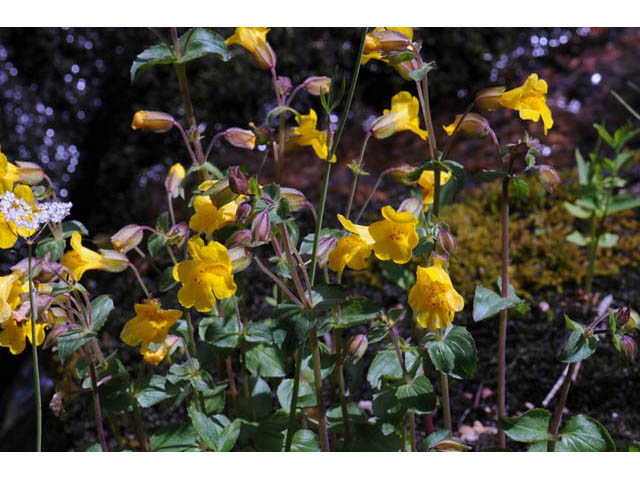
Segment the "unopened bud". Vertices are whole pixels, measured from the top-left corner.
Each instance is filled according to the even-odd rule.
[[[262,125],[258,127],[252,122],[250,122],[249,125],[253,130],[255,134],[256,138],[256,143],[259,145],[270,145],[273,143],[275,132],[275,130],[267,125]]]
[[[321,95],[322,93],[326,94],[330,91],[331,80],[329,77],[323,76],[313,76],[306,79],[303,83],[303,87],[308,93],[312,95],[317,96]]]
[[[396,112],[390,112],[392,113],[385,114],[378,117],[373,121],[370,127],[369,131],[375,138],[382,139],[386,138],[392,135],[396,132],[398,127],[399,121],[396,117],[398,116]]]
[[[171,246],[175,245],[176,247],[180,248],[188,238],[189,230],[188,225],[184,222],[180,222],[170,228],[166,235],[167,239],[167,245]]]
[[[247,130],[235,127],[233,127],[224,131],[223,135],[227,142],[234,146],[238,148],[242,148],[252,150],[254,149],[256,140],[256,135],[251,130]]]
[[[271,224],[269,214],[269,210],[267,209],[255,215],[251,226],[252,238],[254,243],[260,243],[269,241],[271,236]]]
[[[237,194],[249,194],[249,183],[246,175],[242,172],[238,166],[231,166],[228,171],[228,175],[229,187],[231,191]]]
[[[634,362],[637,355],[637,348],[638,350],[637,344],[633,338],[627,335],[622,335],[620,342],[620,346],[622,351],[627,359]]]
[[[274,68],[276,64],[276,55],[269,43],[258,39],[258,40],[255,46],[255,50],[252,53],[252,55],[260,67],[265,69],[270,70]]]
[[[368,337],[364,334],[359,334],[349,338],[346,343],[345,351],[348,356],[352,358],[354,364],[363,356],[366,351],[368,347]]]
[[[42,182],[45,176],[44,172],[40,166],[34,163],[30,162],[26,162],[16,161],[17,166],[19,175],[18,182],[30,185],[36,185]]]
[[[478,108],[485,110],[491,111],[503,108],[501,101],[501,95],[505,90],[505,86],[499,86],[481,90],[475,97],[475,103]]]
[[[300,191],[293,188],[283,187],[280,191],[281,196],[287,199],[290,209],[293,212],[299,211],[307,205],[307,200],[304,194]]]
[[[139,245],[142,242],[144,231],[142,226],[132,224],[124,227],[111,237],[111,242],[115,250],[120,253],[126,253]]]
[[[165,188],[168,194],[175,198],[179,195],[179,187],[185,177],[186,172],[183,166],[179,163],[175,163],[170,169],[165,180]]]
[[[233,248],[228,249],[228,253],[229,257],[232,262],[233,266],[232,273],[234,274],[242,271],[246,269],[251,263],[252,259],[252,255],[250,250],[246,248],[238,246]]]
[[[278,76],[276,81],[279,92],[281,96],[285,96],[289,94],[291,91],[292,87],[292,83],[290,78],[286,76]]]
[[[620,322],[625,332],[629,332],[636,329],[640,328],[640,315],[636,311],[632,309],[628,309],[629,314],[628,318],[625,323],[622,323],[622,318]]]
[[[376,51],[382,51],[386,52],[404,49],[410,45],[411,41],[406,36],[399,32],[392,30],[380,30],[378,31],[374,31],[368,34],[365,40],[365,53],[370,53]]]
[[[114,250],[110,250],[100,249],[99,252],[103,258],[101,270],[102,270],[114,273],[122,272],[131,265],[127,257],[127,256]]]
[[[410,81],[415,81],[408,74],[420,68],[418,61],[415,58],[408,61],[403,62],[399,63],[393,65],[394,70],[405,80]]]
[[[451,232],[440,227],[438,227],[438,241],[443,250],[449,255],[457,258],[457,247],[454,235]]]
[[[220,208],[238,197],[238,194],[232,191],[229,185],[229,179],[228,177],[218,181],[208,180],[199,184],[199,189],[203,194],[208,195],[216,208]]]
[[[400,212],[409,212],[412,216],[416,218],[420,218],[421,213],[423,210],[423,204],[418,198],[414,197],[410,197],[402,201],[397,211]]]
[[[416,169],[408,164],[404,164],[397,167],[391,168],[390,173],[393,179],[405,185],[412,185],[416,182],[409,180],[409,175]]]
[[[228,249],[239,246],[245,247],[250,246],[251,242],[251,231],[248,229],[242,229],[236,231],[229,237],[225,243],[225,245]]]
[[[454,122],[447,126],[443,126],[443,128],[449,136],[453,135],[454,131],[459,135],[469,138],[475,139],[478,138],[482,138],[488,135],[490,130],[491,130],[488,122],[485,118],[477,114],[471,113],[467,113],[461,123],[462,115],[457,115]]]
[[[157,133],[161,133],[169,131],[173,126],[175,122],[174,118],[169,114],[162,112],[141,110],[135,113],[131,125],[132,130],[137,130],[141,129]]]
[[[331,251],[335,249],[337,245],[337,238],[330,236],[321,237],[318,243],[317,258],[318,266],[323,267],[328,262]]]
[[[250,202],[242,202],[238,207],[236,211],[236,215],[235,222],[239,224],[243,224],[247,223],[250,214],[252,209]]]
[[[536,177],[545,189],[550,193],[552,193],[560,182],[560,178],[555,169],[547,165],[537,165],[533,167],[536,169]]]
[[[439,452],[462,451],[466,450],[470,450],[471,448],[459,440],[451,438],[445,438],[434,445],[430,448]]]

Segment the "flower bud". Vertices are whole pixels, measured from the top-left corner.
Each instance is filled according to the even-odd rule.
[[[44,180],[45,175],[43,169],[38,165],[31,162],[27,162],[15,161],[18,168],[18,173],[19,175],[18,182],[30,185],[36,185],[40,183]]]
[[[416,169],[408,164],[404,164],[397,167],[391,168],[390,173],[393,179],[405,185],[412,185],[417,182],[409,180],[409,175]]]
[[[175,198],[179,195],[179,187],[185,177],[186,172],[183,166],[179,163],[175,163],[170,169],[165,180],[165,188],[168,194]]]
[[[409,73],[419,69],[420,68],[419,64],[415,58],[414,59],[407,61],[399,63],[393,65],[394,70],[405,80],[410,81],[414,81],[409,75]]]
[[[235,274],[244,270],[250,266],[252,259],[252,254],[250,250],[240,246],[228,249],[228,254],[233,264],[233,268],[232,273]]]
[[[127,257],[127,256],[114,250],[110,250],[100,249],[99,252],[103,258],[102,265],[100,269],[106,271],[114,273],[122,272],[131,265]]]
[[[244,224],[248,222],[249,217],[252,208],[250,202],[244,202],[239,205],[236,211],[236,215],[235,222],[238,224]]]
[[[126,253],[139,245],[143,238],[144,229],[138,225],[133,224],[124,227],[111,237],[111,242],[115,250],[120,253]]]
[[[416,218],[420,218],[423,208],[422,202],[418,198],[414,197],[410,197],[402,201],[397,211],[400,212],[409,212],[412,216]]]
[[[370,53],[374,51],[381,51],[386,52],[404,49],[410,45],[411,41],[403,34],[397,31],[391,30],[380,30],[378,31],[374,31],[368,34],[365,40],[365,53]]]
[[[375,138],[382,139],[386,138],[392,135],[396,132],[399,123],[397,119],[397,112],[393,112],[386,114],[382,115],[376,118],[372,123],[369,130],[370,132]]]
[[[229,178],[225,178],[218,181],[209,180],[201,183],[199,186],[200,191],[209,196],[216,207],[219,208],[231,202],[237,198],[238,194],[232,191],[229,185]]]
[[[622,335],[620,342],[620,346],[622,351],[627,359],[634,362],[637,355],[637,344],[633,338],[627,335]]]
[[[231,191],[237,194],[249,194],[249,183],[246,175],[242,172],[238,166],[231,166],[228,171],[228,175],[229,187]]]
[[[289,94],[291,91],[292,87],[292,83],[290,78],[286,76],[278,76],[276,82],[279,92],[281,96],[285,96]]]
[[[280,191],[281,197],[286,198],[289,204],[290,210],[293,212],[299,211],[307,205],[307,200],[304,194],[300,191],[293,188],[283,187]]]
[[[137,130],[141,129],[157,133],[161,133],[169,131],[173,126],[175,122],[174,118],[169,114],[162,112],[141,110],[135,113],[131,125],[132,130]]]
[[[499,86],[481,90],[475,97],[475,102],[476,106],[483,110],[487,110],[491,111],[503,108],[501,101],[501,95],[505,90],[505,86]]]
[[[335,249],[337,245],[337,238],[330,236],[321,237],[318,243],[317,258],[318,266],[323,267],[328,261],[330,252]]]
[[[433,445],[431,448],[439,452],[462,451],[466,450],[470,450],[471,448],[459,440],[451,438],[446,438]]]
[[[228,143],[238,148],[242,148],[252,150],[254,149],[256,140],[256,135],[252,131],[234,127],[224,130],[223,134]]]
[[[251,242],[251,231],[248,229],[242,229],[236,231],[229,237],[225,243],[225,245],[228,249],[239,246],[245,247],[250,246]]]
[[[188,225],[184,222],[180,222],[170,228],[166,235],[167,237],[167,245],[171,246],[174,245],[180,248],[188,238],[189,230]]]
[[[560,178],[555,169],[547,165],[536,165],[534,167],[536,171],[536,178],[549,193],[552,193],[560,182]]]
[[[252,122],[250,122],[249,125],[254,132],[256,139],[256,143],[259,145],[270,145],[274,142],[275,130],[267,125],[262,125],[258,127]]]
[[[438,226],[438,241],[443,250],[449,255],[457,258],[457,247],[454,235],[450,232]]]
[[[368,347],[368,337],[364,334],[359,334],[349,338],[346,343],[345,351],[348,356],[352,358],[352,362],[355,364],[363,356],[366,351]]]
[[[269,210],[267,209],[255,215],[251,226],[251,230],[252,238],[254,243],[258,243],[269,242],[271,237],[271,224],[269,214]]]
[[[323,76],[312,76],[303,81],[303,87],[310,95],[318,96],[322,93],[326,94],[330,91],[331,80],[329,77]]]
[[[471,113],[467,113],[461,123],[462,115],[458,114],[453,123],[447,126],[443,126],[443,128],[450,137],[453,134],[457,127],[457,134],[462,135],[465,137],[475,139],[484,137],[488,135],[490,130],[491,130],[488,122],[485,118],[477,114]]]
[[[255,50],[252,52],[252,55],[260,67],[265,69],[270,70],[274,68],[276,64],[276,55],[269,43],[258,39],[258,40],[255,46]]]

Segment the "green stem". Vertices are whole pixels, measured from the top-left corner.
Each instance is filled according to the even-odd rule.
[[[421,83],[417,82],[416,86],[426,125],[428,134],[428,142],[429,150],[432,161],[438,160],[437,153],[437,144],[432,119],[430,107],[428,87],[428,76],[426,73]],[[434,190],[433,215],[439,217],[440,201],[440,180],[441,172],[440,168],[437,164],[434,168]],[[422,63],[421,58],[418,62]]]
[[[89,365],[89,369],[91,381],[91,386],[94,405],[95,421],[98,432],[99,441],[103,452],[107,452],[109,451],[107,446],[104,429],[99,395],[97,381],[97,374],[91,350],[89,346],[85,346],[85,351]]]
[[[36,452],[42,452],[42,405],[37,345],[36,325],[37,317],[37,307],[32,275],[32,255],[33,245],[31,241],[28,241],[28,273],[29,293],[31,316],[31,334],[32,356],[35,394],[36,412]]]
[[[339,390],[341,407],[344,429],[344,442],[346,446],[351,442],[351,436],[346,396],[346,392],[344,374],[344,358],[342,348],[342,328],[335,328],[333,331],[333,340],[335,348],[336,362],[336,377]],[[339,313],[340,308],[339,305],[337,308]]]
[[[508,313],[506,309],[501,311],[499,323],[498,364],[498,419],[502,418],[506,416],[506,342]],[[509,211],[508,190],[510,178],[508,177],[503,180],[502,191],[502,200],[501,231],[502,253],[502,298],[508,298],[509,292],[509,277],[508,273],[509,259]],[[498,420],[498,432],[499,448],[506,448],[506,440],[504,430]]]
[[[401,366],[404,378],[408,385],[412,385],[412,380],[408,373],[399,343],[397,330],[394,326],[390,330],[390,334],[398,360]],[[414,411],[408,411],[409,419],[409,432],[412,451],[417,451],[416,446],[415,416]]]
[[[594,212],[590,219],[590,240],[587,270],[585,282],[585,293],[588,304],[590,301],[592,290],[592,282],[594,273],[596,252],[597,250],[597,245],[599,238],[596,238],[596,216]]]
[[[367,31],[366,27],[362,29],[361,40],[358,54],[345,105],[343,109],[342,113],[335,136],[328,150],[327,160],[325,168],[325,174],[323,182],[323,188],[314,239],[312,254],[311,279],[311,284],[314,285],[315,276],[317,265],[317,253],[320,234],[322,227],[326,202],[331,164],[329,159],[333,158],[343,132],[354,95],[355,89],[359,74],[364,48]]]
[[[350,194],[345,212],[345,216],[348,220],[351,210],[357,188],[358,179],[364,164],[364,154],[371,134],[369,131],[366,136],[362,145],[360,153],[356,167],[351,187]]]
[[[561,396],[554,413],[554,419],[549,431],[552,435],[553,439],[549,441],[547,451],[552,452],[555,450],[555,443],[558,437],[559,428],[562,417],[562,413],[566,404],[567,398],[572,379],[577,363],[574,362],[570,364],[562,387]]]
[[[303,359],[304,350],[306,343],[306,338],[300,346],[296,355],[295,372],[294,382],[290,406],[289,421],[285,445],[285,452],[289,452],[291,449],[292,439],[295,428],[295,422],[298,396],[301,371],[301,366]]]
[[[322,382],[320,356],[317,328],[314,326],[309,334],[311,343],[315,386],[319,420],[319,427],[322,450],[326,452],[330,452],[330,448],[328,436],[326,414],[322,386]]]
[[[452,431],[451,413],[450,404],[450,398],[448,376],[446,373],[440,372],[442,391],[442,404],[444,419],[444,426],[446,430]],[[439,329],[436,333],[437,340],[441,340],[442,336],[441,332]]]

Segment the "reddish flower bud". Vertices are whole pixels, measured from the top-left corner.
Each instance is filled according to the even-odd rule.
[[[228,249],[239,246],[245,247],[250,246],[251,242],[251,231],[248,229],[242,229],[236,231],[229,237],[225,243],[225,245]]]
[[[393,179],[405,185],[412,185],[417,182],[409,180],[409,176],[416,168],[406,164],[396,167],[391,169],[390,173]]]
[[[292,87],[292,83],[290,78],[286,76],[278,76],[276,81],[279,92],[281,96],[285,96],[289,94],[291,91]]]
[[[492,111],[498,109],[503,108],[501,101],[501,95],[505,90],[505,86],[499,86],[481,90],[476,96],[475,103],[480,109]]]
[[[249,183],[247,178],[238,166],[233,166],[229,168],[228,178],[229,180],[229,187],[231,191],[237,194],[249,194]]]
[[[257,214],[256,214],[252,222],[251,228],[252,238],[254,243],[265,243],[270,241],[271,235],[271,226],[269,214],[269,210],[267,209]]]
[[[534,167],[536,170],[536,177],[545,189],[550,193],[552,193],[560,182],[560,178],[555,169],[547,165],[537,165]]]
[[[111,242],[115,250],[121,253],[125,253],[137,247],[142,242],[144,230],[141,226],[132,224],[124,227],[111,237]]]
[[[346,343],[345,351],[348,356],[352,358],[353,363],[357,363],[357,362],[365,353],[368,347],[368,337],[364,334],[359,334],[349,338]]]
[[[251,251],[246,248],[238,246],[228,250],[228,254],[233,264],[232,274],[234,274],[242,271],[246,269],[251,264],[252,256]]]
[[[323,267],[328,261],[329,255],[333,249],[334,250],[337,245],[337,239],[331,236],[325,236],[321,237],[318,243],[317,258],[318,266]]]
[[[43,181],[45,176],[44,172],[40,166],[34,163],[30,162],[26,162],[16,161],[17,166],[19,175],[18,182],[30,185],[37,185]]]
[[[457,258],[457,247],[454,235],[450,232],[438,226],[438,241],[443,250],[449,255]]]
[[[622,351],[627,359],[631,361],[635,361],[637,354],[638,349],[637,344],[633,338],[627,335],[622,335],[620,342],[620,346]]]
[[[141,129],[157,133],[161,133],[166,132],[172,128],[175,122],[174,118],[169,114],[162,112],[141,110],[135,113],[131,125],[132,130],[137,130]]]
[[[331,78],[324,76],[313,76],[306,79],[303,84],[303,88],[311,95],[318,96],[322,93],[327,94],[329,91],[331,83]]]
[[[236,211],[236,215],[235,222],[241,224],[247,223],[249,216],[251,212],[251,204],[248,202],[244,202],[239,205]]]
[[[239,128],[233,127],[224,131],[224,138],[232,145],[238,148],[242,148],[252,150],[254,149],[256,140],[256,135],[252,131]]]

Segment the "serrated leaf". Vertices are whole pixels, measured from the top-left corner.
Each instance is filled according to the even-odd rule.
[[[198,436],[206,445],[210,449],[214,451],[218,451],[218,446],[219,438],[222,432],[222,427],[212,420],[205,414],[196,410],[195,404],[192,404],[188,410],[189,416],[192,420],[192,424]]]
[[[555,451],[568,452],[596,452],[615,451],[615,444],[607,431],[600,423],[593,419],[584,415],[578,415],[571,418],[565,427],[560,433],[560,437],[555,446]]]
[[[506,435],[513,440],[520,442],[529,443],[541,442],[550,440],[554,437],[548,432],[551,418],[551,413],[545,409],[533,409],[528,411],[519,417],[504,417],[499,420]]]
[[[50,262],[58,262],[61,258],[64,252],[66,245],[65,239],[63,239],[48,238],[38,242],[36,249],[36,254],[38,258],[44,258],[47,253],[50,253]]]
[[[228,61],[230,57],[227,47],[223,38],[213,31],[207,28],[195,28],[188,31],[180,37],[180,47],[183,54],[180,63],[184,63],[213,54],[224,61]]]
[[[436,341],[427,343],[427,345],[429,356],[435,368],[439,371],[445,373],[449,373],[453,371],[455,360],[455,355],[449,346],[443,341]]]
[[[404,409],[412,411],[417,414],[429,414],[435,409],[437,402],[437,398],[432,385],[425,376],[421,375],[414,379],[411,384],[405,384],[398,387],[395,394],[396,398],[402,403]]]
[[[279,377],[286,377],[287,363],[285,356],[274,345],[254,344],[246,353],[246,365],[248,370],[254,375],[268,378]]]
[[[130,80],[132,85],[141,74],[153,66],[161,64],[170,64],[175,63],[177,59],[172,48],[164,44],[159,44],[151,47],[138,54],[132,64],[130,71]]]
[[[381,310],[380,307],[366,297],[351,297],[345,303],[341,305],[340,310],[341,313],[339,327],[342,328],[346,328],[358,325],[377,317]]]
[[[316,405],[316,399],[315,390],[304,377],[299,383],[299,387],[297,404],[297,408],[312,407]],[[294,380],[292,379],[285,379],[279,384],[277,391],[277,397],[283,410],[289,412],[292,397]]]
[[[594,335],[589,336],[575,329],[571,334],[566,344],[560,353],[559,360],[565,363],[574,363],[585,359],[591,356],[596,350],[598,338]]]
[[[74,352],[97,335],[94,331],[80,329],[78,328],[73,328],[62,334],[57,338],[58,353],[63,366],[70,360]]]
[[[380,388],[382,377],[393,379],[401,379],[403,375],[401,365],[397,357],[394,347],[390,345],[383,349],[379,350],[369,368],[367,375],[367,380],[372,388]],[[419,360],[419,355],[413,350],[404,353],[407,370],[411,370],[417,360]]]
[[[317,452],[321,451],[321,449],[318,438],[315,433],[309,430],[302,430],[302,429],[295,432],[292,438],[291,451],[294,452]]]
[[[431,332],[425,336],[422,342],[427,349],[434,366],[440,371],[456,378],[469,378],[474,375],[477,364],[477,350],[473,338],[465,327],[455,326],[444,333],[444,337],[437,341],[435,333]]]
[[[630,209],[636,208],[640,206],[640,198],[632,194],[619,194],[612,197],[608,210],[608,213],[611,214]]]
[[[109,314],[114,308],[114,301],[107,295],[102,295],[91,301],[92,321],[91,330],[97,333],[105,323]]]
[[[494,316],[503,310],[511,308],[520,303],[518,300],[511,298],[503,298],[493,291],[482,286],[478,285],[475,290],[473,309],[473,318],[475,322]]]
[[[167,387],[167,381],[166,377],[158,375],[153,375],[150,377],[145,378],[140,386],[135,393],[135,397],[141,408],[148,408],[170,398],[174,397],[179,391],[175,386],[171,385]]]
[[[150,449],[154,452],[170,452],[199,451],[196,432],[192,425],[186,424],[174,424],[159,428],[150,439]]]
[[[205,342],[212,346],[220,353],[227,354],[239,345],[240,335],[240,328],[237,319],[234,315],[225,317],[205,317],[200,323],[198,331],[200,338]]]

